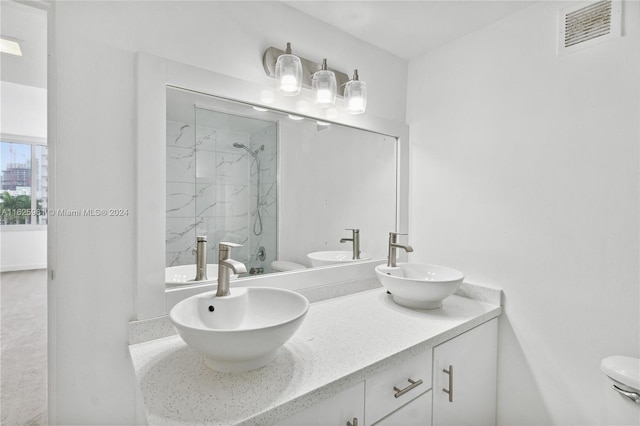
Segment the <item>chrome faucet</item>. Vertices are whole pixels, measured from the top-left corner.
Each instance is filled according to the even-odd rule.
[[[207,248],[206,250],[207,242],[207,236],[197,236],[196,255],[196,274],[195,281],[200,281],[207,280]]]
[[[241,262],[231,259],[230,258],[230,249],[240,247],[243,245],[227,242],[219,242],[218,278],[216,297],[228,296],[230,295],[229,286],[231,271],[235,274],[247,273],[246,266]]]
[[[353,260],[360,259],[360,233],[359,229],[344,229],[352,231],[352,238],[342,238],[339,243],[344,243],[352,240],[352,249],[353,253],[352,258]]]
[[[387,267],[396,267],[396,259],[397,255],[396,251],[399,247],[404,250],[408,253],[409,252],[413,252],[413,248],[409,245],[402,245],[397,243],[397,235],[408,235],[395,232],[389,232],[389,241],[388,258]]]

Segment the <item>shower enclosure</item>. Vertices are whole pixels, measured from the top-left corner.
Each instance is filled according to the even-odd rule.
[[[271,273],[270,264],[277,256],[277,123],[269,121],[250,118],[191,105],[193,120],[167,121],[167,266],[195,263],[193,252],[197,235],[206,235],[208,242],[208,263],[216,263],[218,256],[218,242],[225,241],[243,244],[242,248],[234,249],[233,258],[246,264],[249,274]],[[175,178],[186,180],[188,182],[175,182]]]

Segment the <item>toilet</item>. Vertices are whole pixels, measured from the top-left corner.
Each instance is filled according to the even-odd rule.
[[[616,355],[607,357],[602,360],[600,367],[607,377],[606,394],[608,411],[607,416],[610,424],[640,424],[640,359],[632,357]]]
[[[271,263],[271,267],[274,272],[281,272],[292,271],[296,270],[307,269],[307,267],[301,264],[289,261],[280,260],[276,260]]]

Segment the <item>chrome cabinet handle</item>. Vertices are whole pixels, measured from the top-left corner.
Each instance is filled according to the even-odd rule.
[[[633,392],[626,391],[622,389],[615,385],[613,385],[613,389],[622,395],[630,399],[635,402],[635,403],[640,404],[640,394]]]
[[[453,402],[453,373],[454,375],[453,366],[449,364],[449,369],[443,369],[443,372],[449,375],[449,389],[447,389],[443,388],[443,391],[448,394],[449,394],[449,402]]]
[[[358,422],[357,418],[353,418],[352,422],[348,421],[347,424],[347,426],[358,426]]]
[[[410,385],[409,385],[403,389],[399,389],[399,388],[394,386],[393,390],[397,392],[394,394],[395,398],[398,398],[403,395],[415,388],[423,383],[422,379],[415,381],[411,379],[408,379]]]

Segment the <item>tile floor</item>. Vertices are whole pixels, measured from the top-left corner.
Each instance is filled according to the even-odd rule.
[[[26,425],[47,425],[47,281],[46,270],[33,270],[35,271],[5,272],[0,274],[0,422],[3,426]]]

